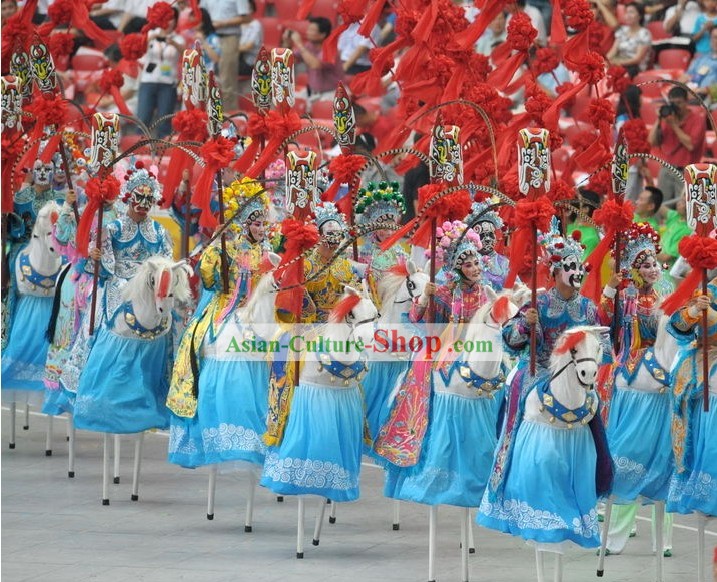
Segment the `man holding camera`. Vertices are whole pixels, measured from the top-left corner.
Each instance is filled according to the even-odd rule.
[[[658,120],[651,129],[648,137],[649,143],[653,146],[659,146],[659,151],[661,158],[681,171],[687,165],[699,162],[703,156],[706,126],[704,116],[699,112],[691,109],[688,104],[688,93],[683,87],[673,86],[668,93],[668,103],[660,107]],[[665,203],[682,195],[684,186],[681,179],[665,168],[661,168],[658,179],[658,186],[664,195]]]

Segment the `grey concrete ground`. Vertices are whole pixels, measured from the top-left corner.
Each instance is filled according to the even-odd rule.
[[[247,492],[246,476],[218,475],[215,520],[206,520],[207,470],[184,470],[166,463],[167,435],[147,434],[138,502],[130,502],[133,437],[123,438],[121,484],[110,486],[111,506],[100,504],[102,439],[98,434],[77,432],[76,479],[67,479],[66,421],[54,421],[54,456],[44,457],[45,418],[32,415],[30,431],[23,431],[18,418],[17,449],[8,451],[9,413],[2,411],[2,582],[43,581],[54,582],[113,581],[272,582],[334,582],[339,580],[427,582],[428,508],[402,503],[400,531],[392,531],[392,504],[382,496],[382,472],[366,465],[362,475],[362,498],[356,503],[339,505],[336,524],[324,523],[320,547],[310,545],[317,502],[312,497],[307,501],[305,559],[295,559],[297,504],[294,498],[279,504],[267,490],[257,489],[253,533],[244,533],[244,508]],[[475,527],[477,554],[470,556],[470,581],[520,582],[536,580],[534,552],[520,540]],[[622,555],[607,558],[605,582],[648,582],[655,579],[647,510],[640,511],[639,532]],[[459,513],[455,508],[440,507],[438,525],[437,580],[460,582]],[[674,535],[674,557],[665,560],[665,582],[697,580],[695,521],[691,518],[677,517]],[[593,552],[574,548],[565,556],[564,577],[565,582],[595,581],[596,557]],[[709,558],[717,539],[716,533],[707,536]],[[546,573],[552,581],[552,558]],[[717,529],[714,521],[708,529]]]

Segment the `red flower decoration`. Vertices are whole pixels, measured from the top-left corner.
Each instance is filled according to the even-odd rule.
[[[600,208],[596,209],[593,214],[593,219],[599,226],[616,231],[623,231],[629,229],[632,223],[634,208],[631,202],[627,201],[621,204],[615,199],[611,197],[604,201]]]
[[[651,149],[648,139],[648,131],[644,120],[639,119],[631,119],[625,122],[622,127],[623,134],[627,143],[628,152],[633,153],[649,153]]]
[[[526,89],[526,94],[525,109],[533,118],[536,123],[541,123],[542,114],[549,108],[552,103],[552,101],[548,95],[535,83],[530,83]]]
[[[610,172],[606,169],[598,172],[590,177],[589,185],[589,189],[603,196],[605,196],[611,189],[612,180]]]
[[[341,154],[333,159],[329,164],[329,170],[332,175],[335,182],[342,183],[350,183],[355,179],[359,171],[366,165],[368,161],[364,156],[356,155],[347,155]]]
[[[48,47],[54,59],[58,59],[64,56],[69,56],[74,51],[75,43],[75,38],[73,34],[64,32],[58,32],[51,35],[48,40]]]
[[[536,76],[553,71],[560,64],[560,58],[558,52],[552,48],[544,47],[537,50],[533,61],[531,67],[532,70]]]
[[[297,256],[301,253],[315,245],[319,239],[318,229],[314,223],[307,223],[291,218],[287,218],[282,222],[281,229],[281,233],[285,238],[285,242],[284,246],[286,255],[290,255],[292,258]]]
[[[595,19],[589,3],[585,0],[566,0],[563,6],[563,13],[565,17],[567,25],[578,32],[585,30]]]
[[[199,109],[182,110],[175,115],[172,121],[172,128],[179,134],[178,141],[191,141],[204,142],[208,139],[207,116],[206,111]]]
[[[623,93],[631,83],[631,79],[629,77],[625,68],[619,65],[611,65],[607,71],[607,79],[610,90],[616,93]]]
[[[365,15],[366,9],[366,4],[365,0],[341,0],[338,7],[338,13],[342,18],[343,22],[349,24],[361,21]]]
[[[166,2],[161,1],[155,3],[147,9],[147,23],[142,29],[150,30],[156,28],[167,29],[172,21],[175,17],[174,9]]]
[[[543,231],[549,230],[552,217],[556,214],[555,208],[549,199],[544,196],[539,196],[536,200],[520,199],[516,204],[514,216],[514,227],[521,229],[535,229]]]
[[[602,123],[614,124],[615,118],[615,111],[613,105],[609,100],[602,98],[598,99],[593,99],[588,109],[589,119],[593,125],[597,126]]]
[[[132,61],[140,59],[147,52],[147,38],[145,34],[141,33],[132,33],[123,36],[119,43],[119,46],[122,54],[125,59]]]
[[[562,179],[559,179],[551,183],[551,188],[548,194],[549,198],[553,201],[566,200],[570,200],[575,198],[576,193],[575,189]]]
[[[51,3],[47,10],[47,16],[55,25],[68,24],[71,22],[73,13],[73,0],[56,0]]]
[[[200,149],[200,154],[205,161],[218,169],[229,165],[234,157],[234,148],[236,144],[235,140],[229,139],[222,136],[219,136],[202,145]]]
[[[507,27],[507,38],[506,42],[511,49],[519,51],[527,51],[531,46],[537,37],[537,31],[533,26],[529,16],[524,12],[517,12],[512,15]]]
[[[88,203],[84,209],[78,225],[76,238],[77,242],[77,250],[83,256],[87,256],[91,227],[94,221],[97,212],[103,204],[111,202],[117,199],[120,193],[120,184],[116,177],[110,174],[103,178],[97,177],[93,177],[88,180],[85,189],[85,193],[88,199]]]
[[[28,112],[36,119],[36,126],[43,127],[53,125],[60,127],[64,125],[67,114],[67,104],[62,96],[58,94],[50,94],[44,93],[34,98],[24,109]]]
[[[605,75],[605,58],[600,54],[590,50],[581,61],[575,65],[575,69],[579,76],[580,80],[588,83],[589,84],[597,84]]]
[[[115,69],[111,69],[104,70],[99,81],[99,87],[103,93],[109,93],[113,87],[121,88],[124,84],[124,78],[122,73]]]

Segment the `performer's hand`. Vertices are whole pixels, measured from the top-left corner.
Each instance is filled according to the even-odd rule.
[[[100,249],[95,247],[95,248],[91,249],[89,253],[89,257],[93,260],[98,261],[101,259],[101,251]]]
[[[528,308],[524,313],[525,321],[530,325],[536,325],[538,322],[538,311],[534,308]]]
[[[429,298],[435,294],[436,288],[436,283],[428,282],[425,287],[423,292],[419,300],[419,305],[426,306],[429,302]]]
[[[701,316],[701,313],[707,311],[710,305],[710,297],[707,295],[701,295],[696,298],[695,303],[688,308],[688,312],[691,317],[697,317]]]
[[[613,289],[618,289],[623,280],[623,276],[621,272],[614,272],[607,283],[607,285]]]
[[[65,197],[65,201],[66,201],[68,205],[72,205],[76,203],[77,201],[77,196],[74,190],[70,189],[67,193]]]

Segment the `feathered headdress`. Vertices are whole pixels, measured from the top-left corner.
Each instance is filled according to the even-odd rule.
[[[224,191],[227,215],[227,219],[233,220],[237,226],[242,227],[248,223],[260,217],[267,217],[269,206],[269,197],[261,184],[245,176],[241,180],[236,180],[226,187]]]

